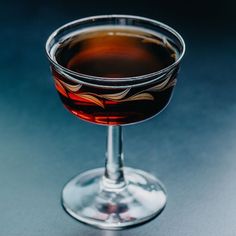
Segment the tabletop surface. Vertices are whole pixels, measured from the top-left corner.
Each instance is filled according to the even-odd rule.
[[[0,92],[0,188],[0,235],[17,236],[73,236],[84,235],[125,236],[129,235],[164,236],[236,236],[236,230],[236,107],[235,76],[236,64],[235,27],[234,6],[227,0],[221,3],[207,4],[203,1],[187,6],[181,1],[172,5],[155,1],[141,1],[136,3],[124,1],[100,1],[93,4],[91,1],[11,1],[0,2],[1,38],[0,77],[1,81]],[[151,222],[135,228],[116,232],[96,229],[80,223],[65,213],[60,204],[60,197],[63,186],[71,177],[86,170],[103,166],[105,148],[106,128],[81,121],[64,109],[57,95],[52,82],[44,48],[46,38],[54,29],[67,22],[85,16],[109,13],[123,13],[145,16],[163,21],[177,29],[185,38],[187,49],[173,98],[167,109],[156,117],[146,122],[124,128],[125,165],[142,169],[154,174],[165,184],[168,192],[168,204],[162,214]]]

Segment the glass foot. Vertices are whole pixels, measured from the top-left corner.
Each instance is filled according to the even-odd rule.
[[[162,212],[166,204],[166,194],[163,186],[157,179],[148,173],[143,171],[130,168],[124,168],[124,174],[126,183],[125,187],[117,189],[108,189],[104,187],[102,180],[104,172],[104,168],[100,168],[98,169],[90,170],[77,176],[67,183],[62,192],[62,203],[66,211],[72,216],[78,220],[93,226],[105,229],[121,229],[143,223],[150,220]]]

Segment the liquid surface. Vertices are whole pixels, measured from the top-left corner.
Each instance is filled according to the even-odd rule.
[[[97,27],[83,32],[81,31],[69,36],[67,35],[62,43],[55,48],[55,57],[58,63],[67,68],[76,72],[88,75],[103,77],[102,79],[110,78],[114,79],[118,77],[124,79],[134,76],[138,76],[151,73],[159,70],[173,63],[178,55],[172,46],[167,41],[164,37],[159,37],[136,27],[111,28],[101,28]],[[129,86],[122,88],[118,87],[106,87],[91,85],[73,81],[65,75],[63,75],[52,65],[52,70],[56,88],[64,105],[71,113],[84,120],[98,124],[109,125],[118,125],[134,123],[150,118],[160,112],[168,104],[174,87],[176,82],[177,67],[160,80],[140,86],[131,87]]]
[[[162,69],[173,63],[176,59],[176,52],[167,40],[153,35],[147,31],[142,31],[134,27],[99,27],[95,28],[76,34],[65,41],[58,47],[55,57],[58,63],[73,71],[88,75],[94,76],[115,78],[120,77],[127,77],[138,76],[148,74]]]

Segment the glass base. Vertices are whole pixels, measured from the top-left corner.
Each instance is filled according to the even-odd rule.
[[[104,168],[100,168],[87,171],[77,176],[67,183],[62,192],[62,203],[66,211],[73,217],[82,222],[99,228],[108,229],[121,229],[143,223],[152,219],[162,212],[166,204],[166,193],[162,184],[153,176],[146,172],[130,168],[124,168],[124,173],[126,185],[122,188],[117,189],[104,187],[102,179],[103,180]]]

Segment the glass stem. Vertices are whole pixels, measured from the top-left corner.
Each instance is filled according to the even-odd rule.
[[[123,188],[125,185],[124,175],[123,168],[123,157],[122,136],[122,127],[120,126],[108,126],[107,143],[106,161],[105,166],[105,171],[103,179],[103,184],[105,188],[118,189]]]

